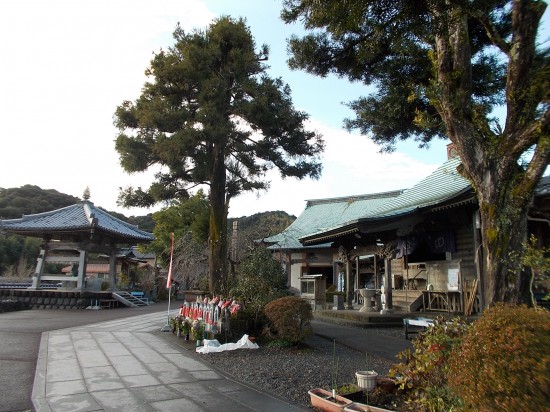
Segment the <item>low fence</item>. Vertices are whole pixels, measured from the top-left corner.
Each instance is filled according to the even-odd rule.
[[[85,309],[89,306],[95,306],[101,299],[111,299],[111,292],[105,292],[96,293],[92,292],[78,292],[51,290],[6,289],[2,288],[0,291],[0,300],[5,301],[17,301],[21,302],[27,307],[31,309]]]

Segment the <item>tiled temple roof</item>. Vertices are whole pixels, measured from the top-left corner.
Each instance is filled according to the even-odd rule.
[[[150,233],[142,230],[135,226],[116,218],[100,208],[95,207],[92,202],[84,201],[84,202],[47,212],[23,216],[22,218],[16,219],[0,220],[0,229],[9,233],[14,233],[28,236],[43,237],[47,236],[54,237],[61,234],[67,234],[79,232],[85,232],[109,235],[121,243],[141,242],[145,243],[154,240],[154,236]]]

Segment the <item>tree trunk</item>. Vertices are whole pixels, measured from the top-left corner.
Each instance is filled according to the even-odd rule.
[[[224,292],[224,288],[227,269],[227,244],[226,240],[227,226],[227,210],[225,202],[226,182],[225,158],[222,145],[214,145],[213,150],[212,176],[211,180],[209,197],[210,203],[209,236],[209,288],[211,293],[218,294]]]
[[[471,53],[467,19],[460,5],[455,5],[448,9],[436,12],[441,16],[452,16],[446,27],[436,34],[438,91],[435,97],[436,108],[445,124],[448,136],[458,150],[462,163],[462,174],[469,179],[477,194],[480,210],[482,243],[484,254],[484,265],[482,272],[484,279],[484,304],[489,306],[496,302],[523,303],[533,306],[533,297],[530,289],[532,274],[522,270],[523,243],[527,237],[527,214],[535,186],[546,167],[545,161],[547,150],[537,151],[527,170],[522,170],[517,161],[526,149],[535,143],[535,130],[519,127],[517,118],[511,125],[508,120],[520,110],[521,98],[508,104],[506,130],[499,134],[492,132],[489,123],[475,114],[478,109],[472,97]],[[516,70],[509,69],[507,94],[518,94],[526,85],[509,80],[528,76],[513,76]],[[518,68],[530,67],[529,55],[523,59],[510,59],[510,64]],[[516,15],[524,10],[515,10]]]
[[[478,190],[478,197],[480,208],[482,235],[482,243],[484,252],[485,270],[485,281],[484,300],[487,306],[497,302],[533,305],[533,297],[531,291],[532,274],[528,271],[524,271],[521,259],[523,252],[523,245],[527,237],[527,213],[529,202],[510,201],[510,199],[518,200],[510,191],[520,190],[509,181],[494,179],[492,185],[480,186]],[[485,173],[490,174],[490,170]]]

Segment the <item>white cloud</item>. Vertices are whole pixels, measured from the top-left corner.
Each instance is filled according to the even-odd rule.
[[[139,209],[124,210],[116,206],[118,188],[130,185],[147,187],[152,179],[152,173],[133,175],[124,174],[113,146],[117,131],[112,123],[114,110],[124,100],[133,100],[137,98],[145,81],[144,71],[154,53],[173,44],[172,33],[178,20],[184,29],[205,28],[215,16],[201,0],[1,0],[0,5],[0,53],[3,57],[0,67],[0,112],[2,116],[0,132],[0,187],[6,188],[32,184],[80,197],[87,186],[96,205],[127,214],[145,215],[149,210]],[[297,215],[304,209],[306,199],[375,192],[407,187],[429,173],[437,162],[421,162],[403,154],[379,155],[378,150],[367,138],[350,135],[339,129],[333,129],[313,120],[311,125],[323,134],[327,142],[322,180],[317,181],[288,179],[281,181],[274,172],[272,189],[258,199],[252,194],[233,199],[230,216],[241,216],[269,210],[284,210]],[[276,28],[284,27],[276,14],[265,16],[262,8],[254,6],[248,13],[258,13],[255,19]],[[330,107],[327,100],[312,98],[308,86],[303,86],[309,99],[300,104],[306,112],[319,107]],[[272,31],[273,42],[267,37],[260,42],[276,43],[283,54],[284,35]],[[215,3],[228,9],[242,5],[239,0]],[[273,62],[284,62],[286,55],[271,55]],[[327,96],[323,99],[342,100],[342,97]],[[288,76],[294,78],[299,74],[295,72]]]
[[[155,2],[143,0],[102,0],[88,1],[66,0],[3,0],[0,4],[0,53],[4,58],[0,70],[0,109],[3,114],[1,138],[3,155],[0,164],[0,187],[16,187],[26,184],[34,184],[46,189],[51,188],[79,197],[86,186],[90,187],[92,199],[97,204],[110,210],[118,210],[126,214],[145,214],[145,210],[120,210],[115,204],[119,187],[130,185],[148,185],[152,175],[130,176],[123,173],[114,150],[115,129],[112,123],[114,109],[125,100],[133,100],[138,97],[145,80],[144,72],[154,52],[172,43],[171,35],[178,21],[185,30],[207,26],[214,16],[201,1],[160,0]]]
[[[436,156],[437,160],[433,163],[422,162],[402,153],[382,154],[378,153],[379,149],[371,140],[363,136],[352,135],[341,129],[332,128],[317,121],[311,121],[311,128],[321,133],[325,140],[326,146],[323,158],[323,175],[318,181],[307,179],[299,181],[290,177],[282,181],[274,170],[268,176],[272,181],[269,191],[256,194],[245,194],[233,199],[230,204],[229,216],[234,217],[246,216],[265,211],[283,210],[290,214],[299,215],[305,207],[306,200],[383,192],[411,187],[436,169],[441,164],[438,160],[444,158],[445,154]]]

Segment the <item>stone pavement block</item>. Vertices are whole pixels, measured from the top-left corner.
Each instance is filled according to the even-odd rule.
[[[47,369],[46,378],[48,382],[77,380],[82,378],[81,368],[76,359],[63,359],[59,360],[47,359]]]
[[[89,391],[92,392],[110,389],[115,389],[124,388],[124,384],[112,366],[99,366],[101,367],[83,368],[82,371]]]
[[[63,396],[48,398],[48,403],[52,411],[59,412],[82,412],[103,411],[103,409],[99,403],[88,393],[79,394]]]
[[[132,390],[138,397],[142,399],[148,403],[156,402],[166,400],[181,398],[181,394],[167,386],[161,385],[155,386],[149,385],[151,386],[132,389]]]
[[[156,411],[148,404],[144,403],[133,391],[126,389],[112,390],[93,392],[94,397],[106,411],[113,412],[119,411],[124,412],[132,411],[133,412],[152,412]]]
[[[56,397],[61,396],[72,395],[82,393],[87,393],[87,388],[84,379],[77,379],[79,380],[56,382],[46,382],[46,397]]]
[[[206,412],[211,411],[196,404],[192,401],[188,399],[182,398],[178,398],[180,399],[175,399],[156,402],[151,403],[151,405],[155,411],[162,412],[183,412],[181,411],[190,412]],[[226,412],[224,408],[223,412]],[[231,412],[233,411],[226,411]]]
[[[103,366],[109,366],[110,362],[101,350],[88,350],[84,351],[79,351],[77,355],[80,364],[82,368],[98,367]]]

